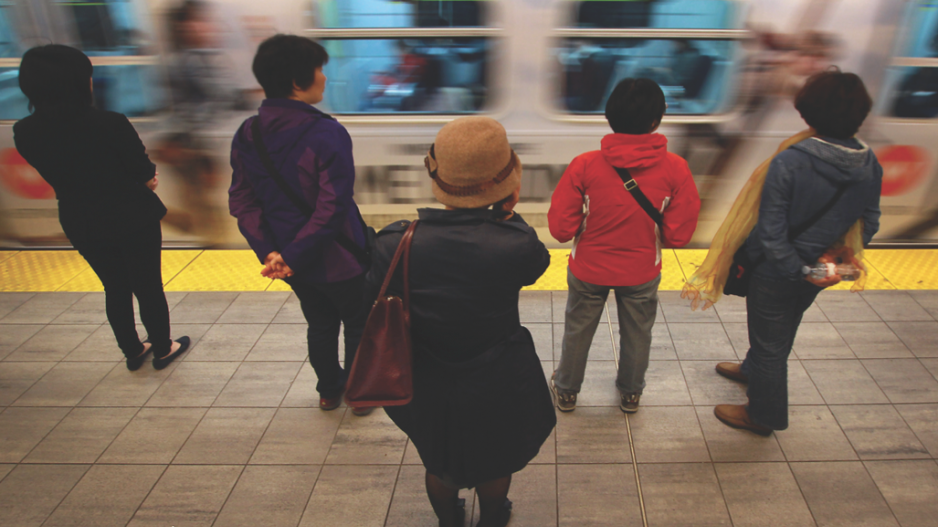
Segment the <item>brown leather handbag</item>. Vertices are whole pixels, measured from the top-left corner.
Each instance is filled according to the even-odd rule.
[[[393,257],[377,298],[366,322],[358,349],[347,380],[345,397],[349,406],[397,406],[409,404],[413,395],[412,356],[409,313],[409,256],[412,239],[418,221],[413,221],[405,232]],[[388,285],[403,254],[403,298],[385,295]]]

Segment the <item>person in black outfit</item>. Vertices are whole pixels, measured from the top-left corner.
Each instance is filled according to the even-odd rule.
[[[33,114],[14,124],[14,139],[18,151],[55,190],[58,201],[60,222],[67,237],[96,273],[105,288],[107,316],[129,370],[137,370],[151,351],[155,369],[163,369],[189,347],[189,337],[171,341],[169,312],[162,285],[160,220],[167,210],[153,191],[157,184],[155,165],[149,161],[145,148],[128,119],[122,114],[97,110],[93,106],[91,61],[81,51],[67,46],[53,44],[33,48],[24,53],[19,72],[20,88],[29,100]],[[142,343],[136,331],[132,297],[137,296],[141,318],[150,338]]]
[[[463,525],[464,510],[457,489],[474,487],[479,497],[481,519],[476,527],[502,527],[509,521],[511,501],[506,501],[512,474],[524,468],[535,456],[557,422],[550,393],[530,332],[520,324],[518,305],[520,288],[534,283],[547,269],[551,256],[534,231],[513,209],[520,191],[521,163],[510,147],[505,130],[498,122],[486,117],[462,117],[442,127],[427,159],[435,196],[447,209],[419,209],[419,222],[414,232],[409,267],[411,336],[413,348],[413,399],[408,405],[384,408],[387,414],[411,439],[426,468],[425,482],[428,495],[441,527]],[[383,229],[376,239],[373,265],[366,278],[367,296],[374,300],[387,273],[391,259],[409,223],[401,220]],[[401,295],[403,285],[400,266],[389,284],[388,294]]]

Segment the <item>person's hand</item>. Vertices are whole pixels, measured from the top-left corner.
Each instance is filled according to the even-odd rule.
[[[837,274],[820,279],[816,279],[809,275],[805,276],[805,280],[821,288],[826,288],[835,285],[841,281],[841,277]],[[835,256],[835,255],[825,253],[818,260],[818,264],[822,264],[825,265],[829,263],[837,264],[837,261],[840,257],[840,255]]]
[[[155,176],[153,178],[146,182],[146,186],[152,191],[155,191],[158,185],[158,177],[157,179],[158,171]]]
[[[282,279],[288,277],[293,276],[293,271],[285,262],[279,252],[273,250],[265,259],[265,266],[261,273],[262,276],[272,279]]]
[[[519,201],[520,197],[520,185],[512,194],[497,204],[494,208],[495,210],[499,210],[509,213],[502,219],[505,220],[511,218],[514,214],[513,209]]]

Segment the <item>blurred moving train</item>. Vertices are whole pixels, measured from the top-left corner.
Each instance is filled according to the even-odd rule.
[[[332,56],[325,69],[328,81],[322,109],[338,117],[353,137],[357,169],[356,198],[368,223],[379,227],[435,203],[422,161],[440,125],[460,115],[482,113],[502,121],[524,166],[520,211],[549,245],[558,246],[545,230],[550,195],[568,162],[581,152],[594,149],[609,130],[602,114],[606,98],[619,79],[640,76],[656,79],[665,91],[669,109],[661,130],[670,140],[669,148],[688,159],[703,200],[702,218],[693,244],[706,247],[741,186],[757,164],[773,152],[781,140],[804,127],[790,99],[808,75],[834,65],[862,75],[875,100],[874,111],[859,135],[875,149],[884,168],[881,242],[936,243],[938,231],[938,0],[267,0],[0,0],[0,247],[67,245],[58,223],[53,192],[13,149],[12,124],[30,111],[17,85],[18,58],[31,46],[54,42],[77,46],[93,58],[96,105],[130,116],[160,170],[160,196],[171,210],[164,224],[165,246],[237,246],[243,243],[227,211],[228,149],[232,133],[263,97],[249,70],[255,45],[276,32],[302,34],[322,42]]]

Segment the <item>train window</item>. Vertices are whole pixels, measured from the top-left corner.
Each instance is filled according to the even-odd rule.
[[[938,0],[920,0],[910,5],[903,26],[908,30],[899,32],[906,38],[900,49],[900,56],[893,59],[893,65],[887,73],[884,107],[886,115],[902,118],[925,119],[938,118]]]
[[[382,0],[317,1],[314,12],[317,29],[310,30],[310,34],[321,41],[330,54],[330,60],[323,70],[328,78],[323,107],[328,111],[344,114],[454,114],[480,112],[488,103],[487,71],[494,47],[493,28],[485,27],[491,0],[413,0],[394,2]]]
[[[602,113],[608,96],[619,80],[630,77],[645,77],[653,79],[661,85],[668,103],[667,114],[690,115],[713,114],[727,111],[732,98],[732,79],[735,60],[739,51],[738,41],[745,37],[745,31],[735,31],[737,15],[734,2],[726,0],[607,0],[570,3],[573,27],[558,30],[559,39],[552,52],[561,70],[557,106],[566,112],[583,114]]]
[[[18,68],[0,68],[0,120],[18,120],[28,115],[28,101],[19,88],[18,79]]]
[[[16,5],[10,1],[0,0],[0,58],[20,57],[22,53],[21,45],[22,39],[19,31],[23,26],[16,13]]]

